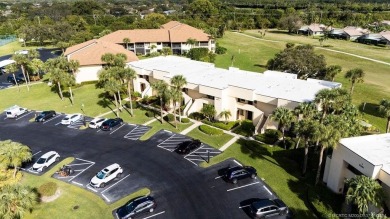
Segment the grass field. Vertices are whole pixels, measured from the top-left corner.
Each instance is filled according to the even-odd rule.
[[[150,190],[145,188],[138,191],[112,204],[107,204],[99,197],[95,194],[77,186],[60,181],[53,178],[50,176],[61,166],[72,161],[72,158],[68,158],[55,166],[48,172],[41,176],[25,173],[21,182],[23,184],[34,188],[38,188],[41,185],[47,182],[56,182],[61,192],[60,198],[48,203],[40,203],[36,205],[31,213],[27,213],[24,218],[27,219],[33,219],[37,218],[44,219],[60,218],[63,219],[86,218],[95,218],[97,219],[112,218],[112,211],[124,204],[130,199],[138,196],[150,194]],[[75,205],[79,208],[74,209]]]
[[[39,48],[41,46],[28,46],[26,47],[22,46],[22,44],[17,41],[15,41],[10,43],[9,43],[0,47],[0,56],[8,55],[10,54],[14,54],[15,51],[22,50],[26,50]],[[44,48],[48,48],[50,47],[46,47]]]
[[[316,48],[316,52],[325,56],[328,65],[339,65],[343,67],[343,72],[353,68],[361,68],[366,72],[365,83],[359,84],[355,87],[353,98],[353,103],[360,107],[366,102],[367,107],[363,113],[363,118],[367,120],[372,124],[377,127],[383,132],[385,130],[386,120],[378,115],[376,111],[377,105],[381,99],[390,99],[390,88],[389,84],[390,78],[390,66],[369,61],[343,54],[323,50]],[[231,58],[234,54],[234,61],[233,66],[245,70],[258,72],[262,72],[266,70],[266,64],[269,59],[273,58],[275,54],[284,49],[286,42],[305,43],[315,43],[315,39],[303,36],[293,36],[286,34],[266,34],[265,38],[270,40],[287,41],[281,42],[272,42],[254,39],[230,32],[226,32],[224,37],[218,40],[219,44],[228,50],[226,54],[217,56],[216,63],[217,67],[227,68],[232,65]],[[369,53],[370,49],[377,51],[375,54],[383,55],[385,62],[389,56],[390,50],[385,48],[370,46],[359,44],[359,47],[356,47],[356,43],[343,41],[340,41],[339,44],[346,44],[342,47],[351,47],[355,50],[350,50],[351,52],[356,51],[356,54],[369,57],[364,53]],[[336,81],[341,82],[345,88],[349,89],[350,85],[349,81],[345,79],[343,73],[336,77]],[[247,33],[253,36],[260,36],[255,30]],[[326,44],[331,43],[326,40]],[[358,50],[362,46],[362,51]],[[375,55],[370,57],[375,58]]]
[[[165,122],[165,120],[163,124],[160,124],[162,123],[158,120],[151,123],[149,126],[153,127],[139,139],[142,140],[146,140],[148,139],[152,136],[159,131],[163,129],[166,130],[176,133],[179,133],[189,127],[193,124],[192,122],[188,123],[181,123],[183,124],[178,123],[177,130],[175,127],[173,122],[171,123]]]
[[[196,128],[187,134],[187,135],[195,139],[198,139],[207,144],[213,147],[218,149],[220,148],[229,141],[233,138],[233,136],[225,133],[219,136],[211,136],[204,133],[199,130],[199,128]]]

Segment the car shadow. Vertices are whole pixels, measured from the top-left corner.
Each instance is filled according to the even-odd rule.
[[[245,213],[250,218],[254,218],[250,211],[250,205],[254,202],[261,200],[262,199],[256,198],[251,198],[240,202],[240,207]]]

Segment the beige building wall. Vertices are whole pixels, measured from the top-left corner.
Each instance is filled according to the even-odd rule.
[[[77,84],[79,84],[85,81],[96,81],[100,78],[98,78],[98,73],[102,68],[102,66],[100,65],[95,65],[91,66],[84,66],[80,67],[78,71],[75,75],[75,79]]]

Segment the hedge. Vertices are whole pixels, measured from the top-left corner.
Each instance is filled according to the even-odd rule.
[[[274,144],[282,137],[282,133],[280,131],[272,129],[267,129],[264,134],[259,134],[255,136],[255,139],[259,141],[263,142],[267,144]],[[293,140],[290,139],[288,143],[289,144],[290,144],[293,146],[295,146],[295,142],[289,142]],[[287,145],[287,142],[286,143]]]
[[[42,184],[38,189],[38,193],[42,196],[53,196],[57,190],[58,187],[56,183],[54,182],[49,182]]]
[[[183,123],[189,123],[190,121],[190,119],[186,118],[182,118],[181,121]]]
[[[155,116],[155,112],[151,111],[146,111],[145,115],[148,117],[154,117]]]
[[[192,113],[188,116],[189,118],[194,119],[198,121],[205,119],[205,117],[202,113],[198,112],[194,112]]]
[[[168,114],[162,118],[164,119],[164,120],[168,122],[170,122],[174,121],[174,115],[172,114]]]
[[[138,102],[136,101],[131,101],[132,105],[132,108],[135,109],[139,107]],[[125,107],[130,109],[130,103],[127,101],[126,100]]]
[[[209,125],[222,129],[226,130],[230,130],[235,127],[239,125],[239,122],[235,121],[231,121],[227,123],[221,122],[212,122],[207,120],[203,120],[202,122]]]
[[[211,135],[222,135],[223,133],[223,131],[209,126],[207,125],[200,125],[199,128],[199,130],[206,134]]]

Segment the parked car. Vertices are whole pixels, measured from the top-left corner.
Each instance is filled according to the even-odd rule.
[[[35,163],[32,168],[33,171],[41,172],[51,165],[52,164],[57,161],[59,161],[60,157],[60,156],[57,152],[53,151],[49,151],[40,157]]]
[[[116,178],[119,178],[123,172],[123,170],[120,166],[119,164],[115,163],[111,165],[106,167],[97,173],[91,180],[89,184],[91,186],[97,188],[101,187],[102,188],[110,181]]]
[[[235,184],[238,182],[236,181],[243,179],[251,177],[250,178],[254,179],[257,175],[256,169],[250,166],[235,166],[237,167],[230,168],[227,170],[224,176],[226,180]]]
[[[51,118],[55,116],[56,116],[56,112],[52,110],[48,110],[50,111],[44,111],[39,114],[35,119],[36,122],[42,122],[46,121],[46,120]]]
[[[192,151],[200,147],[202,143],[198,140],[196,139],[194,139],[189,141],[185,141],[183,142],[178,144],[174,151],[179,154],[188,154]]]
[[[103,123],[103,122],[107,120],[108,119],[102,118],[96,117],[98,118],[94,118],[89,124],[89,127],[95,129],[100,128],[100,127]]]
[[[9,118],[16,118],[21,115],[27,112],[28,110],[25,108],[20,107],[16,105],[13,106],[5,110],[6,114],[6,117]]]
[[[272,216],[280,215],[284,215],[288,214],[288,208],[284,202],[279,199],[271,200],[267,199],[263,199],[258,201],[253,202],[250,206],[250,210],[254,218],[264,218]]]
[[[120,118],[115,118],[113,119],[109,119],[103,122],[101,126],[100,125],[100,129],[105,131],[112,130],[112,128],[118,125],[123,123],[123,120]]]
[[[17,81],[18,84],[24,83],[25,81],[23,75],[21,76],[19,75],[14,77],[14,75],[9,75],[7,76],[7,80],[10,84],[11,83],[15,85]]]
[[[62,119],[61,124],[65,125],[74,124],[75,122],[83,119],[83,115],[79,113],[75,113],[77,114],[70,114],[66,116],[66,117]]]
[[[116,210],[116,214],[117,218],[122,219],[128,219],[133,218],[138,215],[143,213],[152,212],[153,212],[157,205],[153,197],[149,196],[143,196],[135,198],[129,201],[124,205]]]

